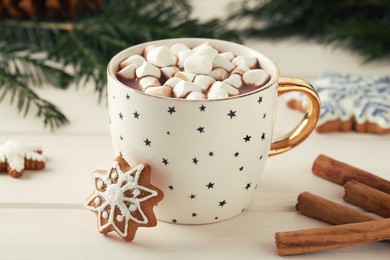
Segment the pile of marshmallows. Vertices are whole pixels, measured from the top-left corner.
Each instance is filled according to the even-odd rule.
[[[231,52],[224,52],[220,53],[207,42],[192,49],[181,43],[177,43],[170,47],[166,46],[147,46],[144,51],[143,56],[139,55],[132,55],[119,64],[120,69],[117,74],[118,79],[137,81],[141,90],[150,95],[169,97],[184,98],[193,100],[212,99],[219,99],[240,94],[240,88],[246,85],[255,88],[259,88],[268,82],[270,78],[269,73],[264,70],[259,68],[259,64],[257,58],[248,56],[236,56]]]

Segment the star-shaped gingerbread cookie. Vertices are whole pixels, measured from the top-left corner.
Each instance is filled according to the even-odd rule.
[[[150,183],[150,168],[147,164],[142,164],[132,167],[122,157],[118,156],[107,171],[98,170],[93,173],[94,192],[86,201],[85,206],[97,215],[98,227],[99,232],[103,234],[114,231],[120,235],[124,240],[129,241],[133,240],[138,227],[152,227],[157,225],[157,221],[153,211],[153,208],[164,196],[162,191]]]
[[[319,95],[321,102],[321,111],[316,130],[321,133],[339,131],[343,132],[354,131],[361,133],[386,134],[390,133],[390,76],[351,76],[338,73],[325,73],[321,78],[313,82],[313,86]],[[308,105],[308,99],[300,93],[291,93],[288,97],[288,107],[305,112]]]
[[[42,170],[45,166],[45,158],[42,154],[42,150],[39,145],[33,144],[24,144],[19,142],[13,141],[8,141],[1,145],[0,146],[0,171],[8,171],[9,175],[15,178],[21,177],[25,169],[30,170]]]

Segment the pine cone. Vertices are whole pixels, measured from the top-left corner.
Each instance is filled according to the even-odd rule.
[[[101,9],[102,4],[102,0],[0,0],[0,17],[5,18],[28,19],[43,19],[47,18],[62,19],[73,19],[77,18],[78,14],[81,14],[86,11],[95,12]]]

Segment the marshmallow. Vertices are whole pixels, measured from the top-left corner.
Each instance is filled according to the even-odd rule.
[[[173,45],[170,48],[171,51],[174,56],[178,56],[181,51],[187,50],[191,49],[186,45],[181,43],[177,43]]]
[[[242,77],[238,74],[231,74],[228,78],[223,81],[224,82],[236,88],[238,88],[242,87],[243,83],[242,81]]]
[[[208,92],[207,97],[207,99],[217,99],[228,98],[229,96],[228,92],[225,89],[221,88],[217,88],[213,90]]]
[[[187,57],[184,62],[184,70],[191,73],[198,74],[207,74],[211,72],[213,67],[213,61],[209,56],[203,55],[192,55],[188,57]]]
[[[193,82],[197,84],[201,87],[203,91],[206,91],[216,80],[213,78],[209,76],[203,75],[197,75],[194,80]]]
[[[152,86],[159,86],[160,84],[159,80],[154,77],[150,76],[148,76],[141,78],[139,81],[139,85],[140,85],[142,90],[144,91],[148,88]]]
[[[213,69],[208,75],[208,76],[212,77],[217,80],[220,81],[221,81],[227,78],[228,76],[228,72],[225,70],[221,68],[215,68],[217,69]]]
[[[137,66],[138,67],[142,65],[146,60],[140,55],[133,55],[129,57],[121,63],[120,64],[120,68],[123,68],[131,64],[136,64]]]
[[[186,81],[188,81],[192,82],[194,79],[196,75],[197,74],[195,74],[188,72],[178,71],[180,72],[177,72],[174,76],[182,79]]]
[[[252,69],[256,67],[258,61],[256,57],[250,56],[236,56],[232,61],[233,64],[237,66],[245,65]]]
[[[182,50],[184,51],[180,51],[178,57],[178,61],[177,63],[180,68],[183,68],[184,67],[184,63],[187,57],[191,56],[194,52],[193,50]]]
[[[140,78],[147,76],[152,76],[156,78],[160,78],[161,76],[161,71],[155,66],[148,62],[144,62],[141,66],[136,69],[136,75],[139,79]]]
[[[146,56],[148,62],[149,62],[156,66],[160,67],[164,67],[171,66],[176,64],[176,62],[168,46],[160,46],[155,48],[154,48],[149,51]]]
[[[169,79],[163,84],[172,88],[173,88],[177,85],[176,84],[182,80],[181,78],[174,77]]]
[[[219,54],[217,54],[225,58],[229,61],[231,62],[235,57],[233,53],[231,52],[224,52]]]
[[[233,70],[235,67],[229,60],[222,56],[218,55],[217,55],[214,60],[213,64],[213,68],[222,68],[229,72]]]
[[[158,46],[153,45],[149,45],[145,47],[143,54],[143,55],[146,59],[148,53],[153,49],[157,47]]]
[[[246,72],[250,70],[250,68],[249,67],[245,65],[240,65],[242,66],[238,66],[234,69],[233,70],[231,73],[232,74],[237,74],[243,76],[245,73]]]
[[[191,48],[195,51],[196,51],[202,48],[207,47],[211,47],[210,43],[209,42],[205,42],[201,44],[193,48]]]
[[[130,80],[134,80],[135,78],[135,70],[136,70],[138,66],[137,65],[133,63],[123,68],[119,71],[118,70],[117,76],[121,78],[121,79]]]
[[[254,87],[259,87],[263,85],[268,81],[270,76],[269,73],[262,69],[253,69],[255,70],[250,70],[246,72],[243,76],[243,80],[245,84]]]
[[[167,79],[172,78],[175,74],[176,73],[181,70],[178,67],[174,66],[170,67],[165,67],[161,68],[161,72],[163,76]]]
[[[193,100],[202,100],[206,98],[206,97],[202,92],[194,91],[190,93],[189,93],[186,98],[186,99]]]
[[[175,97],[182,98],[186,96],[191,92],[196,91],[201,92],[201,87],[198,85],[194,83],[182,80],[181,81],[177,83],[173,90],[174,94]]]
[[[221,88],[227,91],[229,95],[238,95],[240,93],[239,90],[228,84],[220,81],[216,81],[211,87],[209,91],[210,92],[214,91]]]
[[[214,59],[218,54],[218,50],[210,46],[205,45],[203,46],[198,46],[199,48],[195,50],[194,55],[204,55],[208,56],[212,59]]]
[[[155,96],[172,97],[172,89],[170,87],[166,86],[150,86],[152,87],[148,87],[145,91],[145,93],[151,95]]]

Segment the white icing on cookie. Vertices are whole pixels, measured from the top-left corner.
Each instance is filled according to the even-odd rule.
[[[107,172],[107,174],[104,174],[96,172],[93,175],[94,180],[99,179],[97,183],[99,190],[95,188],[95,193],[85,202],[85,207],[93,211],[98,212],[98,223],[99,231],[102,231],[111,225],[112,225],[121,236],[126,237],[128,233],[128,224],[129,220],[133,221],[139,224],[144,224],[148,223],[148,219],[141,208],[140,203],[158,195],[156,191],[150,189],[139,184],[138,181],[144,167],[142,164],[135,167],[125,172],[121,170],[119,163],[115,161]],[[117,216],[116,221],[120,222],[125,221],[125,226],[122,231],[115,223],[114,217],[116,208],[122,214]],[[99,201],[104,201],[101,205],[90,203],[97,198],[101,198],[105,199]],[[115,183],[112,182],[110,175],[113,171],[117,173],[117,177]],[[99,185],[100,181],[105,184],[105,189],[101,192]],[[101,222],[101,217],[107,219],[107,223],[103,224]],[[138,212],[137,216],[140,216],[140,219],[133,215],[133,212]],[[128,192],[130,190],[131,197]],[[107,211],[107,206],[110,209]],[[143,191],[141,196],[141,191]]]
[[[102,188],[104,184],[103,185],[103,181],[99,180],[97,183],[97,186],[100,190]]]
[[[41,162],[45,162],[45,157],[36,151],[41,150],[41,147],[35,144],[23,144],[19,142],[10,140],[6,142],[0,146],[0,163],[5,163],[6,161],[10,168],[18,172],[24,170],[25,163],[25,159],[30,160]]]
[[[345,121],[354,118],[358,124],[362,124],[367,121],[371,123],[376,124],[382,128],[386,129],[390,128],[390,77],[384,76],[365,76],[353,77],[337,73],[326,73],[318,80],[311,83],[319,95],[321,102],[321,110],[318,125],[322,125],[330,121],[339,119]],[[301,102],[302,106],[306,107],[308,103],[307,99],[301,94],[295,94],[289,96],[288,100],[296,100]]]

